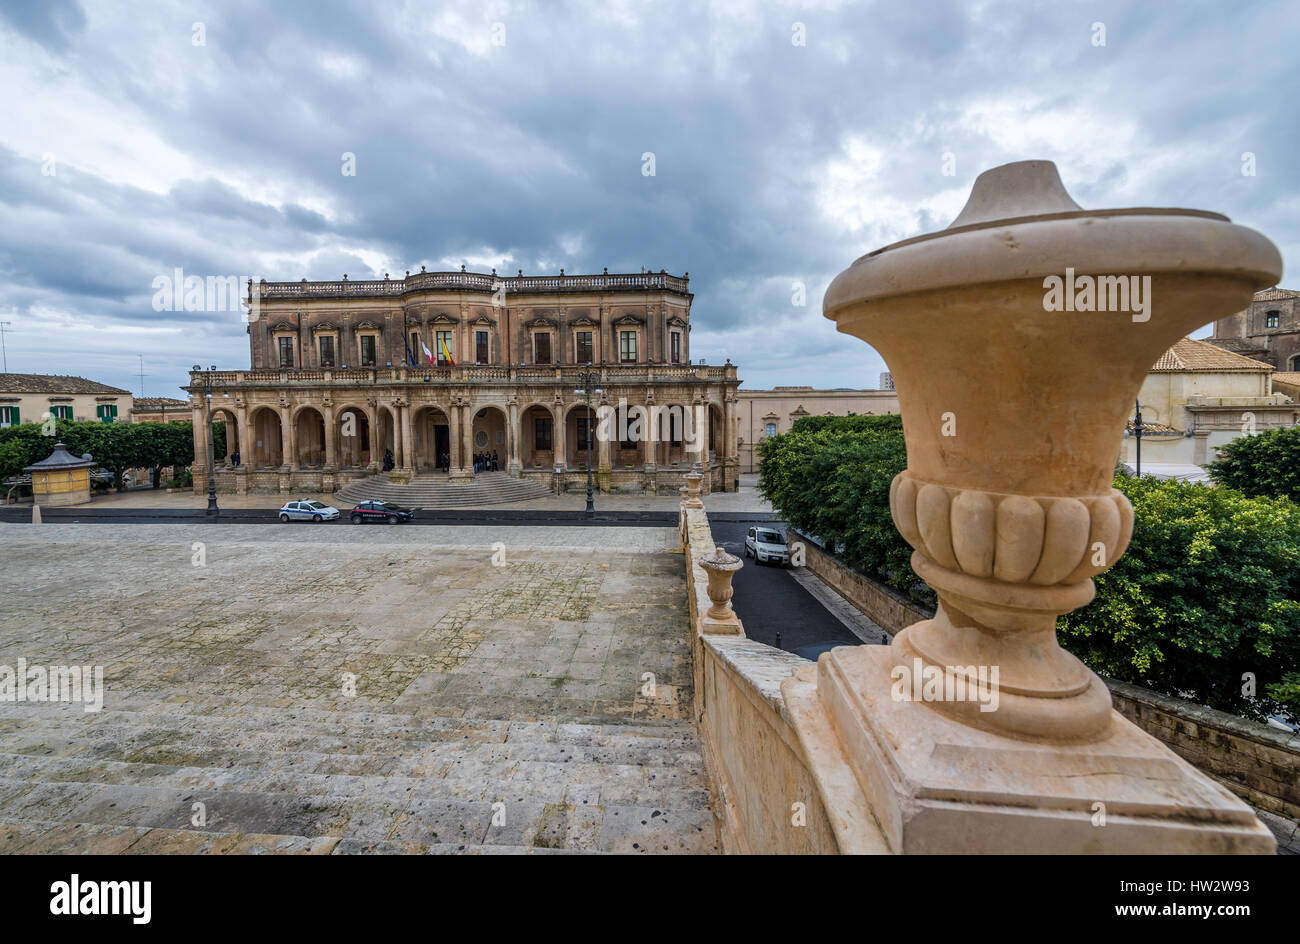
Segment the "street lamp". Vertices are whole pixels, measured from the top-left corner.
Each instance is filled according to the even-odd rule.
[[[196,364],[192,368],[203,378],[206,415],[206,437],[208,441],[208,504],[206,515],[215,516],[219,514],[215,489],[215,479],[214,466],[215,462],[211,410],[212,386],[212,377],[217,368],[213,365],[205,372],[201,366]]]
[[[586,410],[586,455],[587,477],[586,507],[585,511],[588,516],[594,516],[592,464],[592,426],[591,399],[593,392],[599,397],[604,392],[596,382],[597,374],[590,361],[579,372],[581,387],[575,388],[574,393],[585,398]]]
[[[1143,427],[1142,418],[1140,410],[1140,402],[1135,399],[1135,413],[1134,430],[1136,450],[1135,451],[1135,467],[1136,477],[1140,479],[1141,475],[1141,447],[1143,431]]]

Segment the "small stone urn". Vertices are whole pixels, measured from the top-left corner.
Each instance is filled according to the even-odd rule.
[[[743,562],[737,557],[728,553],[723,547],[717,545],[713,554],[701,557],[698,562],[706,570],[708,578],[707,593],[712,604],[705,614],[710,619],[723,622],[731,622],[737,619],[730,602],[733,595],[732,579],[735,572],[743,568]]]
[[[700,497],[700,493],[704,477],[702,473],[693,471],[683,476],[686,483],[687,493],[685,508],[699,509],[704,507]]]

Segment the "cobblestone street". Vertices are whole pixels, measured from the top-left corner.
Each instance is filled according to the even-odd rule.
[[[699,749],[689,715],[691,687],[683,564],[673,529],[548,527],[346,528],[303,525],[0,525],[5,612],[0,627],[0,666],[103,666],[104,708],[95,714],[74,703],[0,702],[0,852],[481,852],[576,851],[697,853],[716,851],[716,836]]]

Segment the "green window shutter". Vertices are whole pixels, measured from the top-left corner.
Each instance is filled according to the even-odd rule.
[[[20,423],[20,413],[18,405],[10,408],[10,420],[12,424],[16,425]]]
[[[118,408],[116,404],[112,404],[110,407],[111,413],[111,417],[116,420],[118,413]]]

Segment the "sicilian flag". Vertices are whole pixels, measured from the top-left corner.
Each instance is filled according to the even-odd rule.
[[[431,367],[436,365],[434,356],[422,339],[420,343],[424,355]]]
[[[455,362],[448,347],[444,339],[440,339],[439,342],[442,355],[449,365],[455,366]]]

